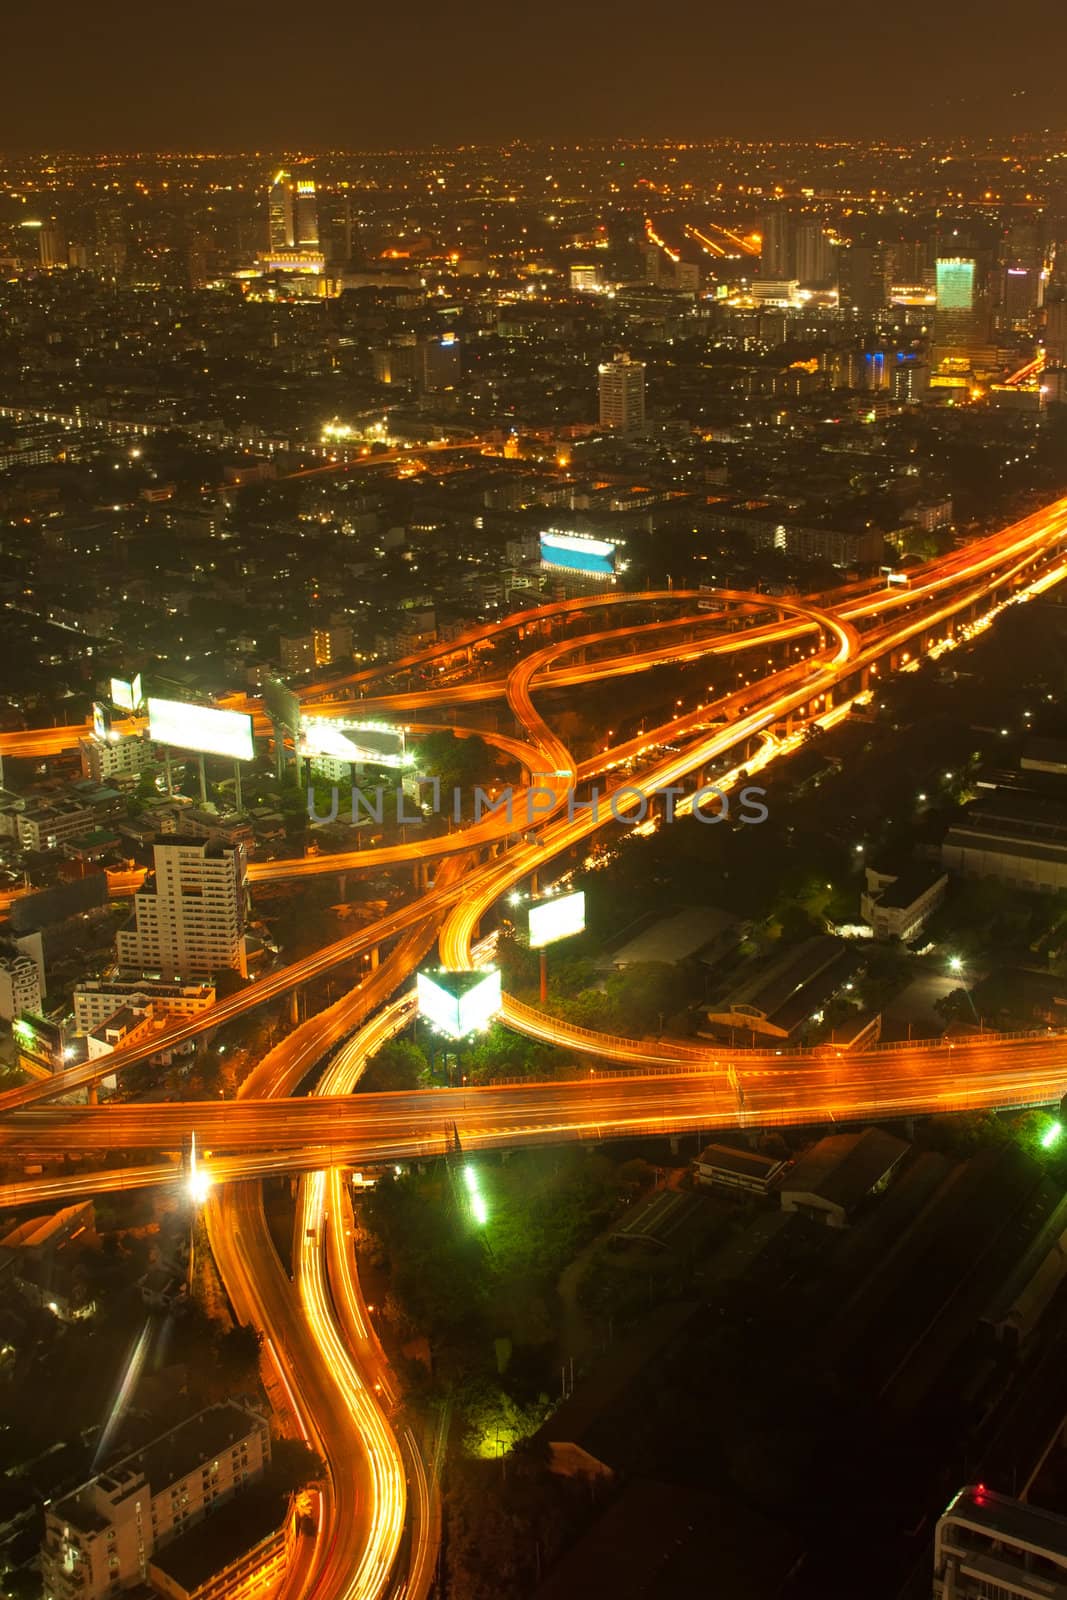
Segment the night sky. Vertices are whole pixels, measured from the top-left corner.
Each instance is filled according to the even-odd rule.
[[[1023,8],[1001,0],[937,0],[893,7],[866,0],[774,0],[729,8],[702,0],[584,5],[578,0],[539,0],[534,4],[362,4],[357,0],[213,0],[166,6],[160,0],[54,0],[46,5],[5,7],[0,66],[0,150],[48,150],[359,148],[520,138],[889,136],[1005,133],[1067,126],[1061,66],[1067,45],[1067,9],[1062,0],[1033,0]]]

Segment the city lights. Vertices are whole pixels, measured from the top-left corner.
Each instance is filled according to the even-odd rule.
[[[16,142],[0,155],[0,485],[5,563],[0,803],[0,1026],[11,1030],[2,1090],[8,1383],[13,1589],[87,1600],[153,1583],[177,1592],[385,1600],[475,1589],[567,1593],[713,1574],[768,1595],[836,1570],[869,1460],[856,1590],[963,1593],[989,1568],[1008,1591],[1067,1574],[1056,1355],[1065,1255],[1065,936],[1067,767],[1058,662],[1067,566],[1067,159],[1054,83],[1067,21],[986,29],[887,13],[875,67],[864,28],[811,28],[776,53],[782,18],[714,14],[534,18],[557,71],[504,19],[334,15],[323,32],[268,2],[256,19],[271,60],[244,71],[197,20],[143,16],[122,38],[14,17],[11,59],[41,34],[40,70],[10,75]],[[615,1483],[560,1510],[551,1470]],[[128,1352],[104,1404],[109,1332],[132,1312]],[[186,97],[151,103],[195,59],[221,61]],[[907,1481],[884,1479],[905,1429]],[[81,1475],[64,1439],[96,1441]]]

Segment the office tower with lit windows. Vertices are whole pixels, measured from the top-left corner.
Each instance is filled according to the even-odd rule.
[[[319,231],[316,186],[313,180],[305,178],[296,179],[284,168],[274,175],[268,190],[268,244],[271,253],[288,250],[317,251],[319,247]]]
[[[783,204],[776,204],[761,215],[759,227],[761,236],[760,273],[762,278],[777,281],[787,280],[794,277],[794,239],[792,218]]]
[[[270,252],[291,249],[295,242],[295,198],[291,175],[283,169],[277,172],[271,182],[268,192],[268,244]]]
[[[154,873],[135,896],[132,925],[119,930],[116,940],[118,964],[122,969],[156,974],[169,982],[207,976],[227,968],[248,976],[245,937],[247,906],[247,864],[243,846],[174,839],[158,840],[154,846]]]
[[[645,419],[645,364],[631,359],[626,353],[599,365],[599,417],[601,427],[615,429],[621,432],[632,432],[643,427]]]
[[[934,317],[933,353],[935,363],[972,364],[990,360],[988,306],[980,278],[979,262],[975,256],[939,256],[936,262],[936,301]]]
[[[294,232],[294,245],[301,250],[319,250],[319,232],[316,187],[314,181],[309,179],[299,179],[295,182],[293,200]]]

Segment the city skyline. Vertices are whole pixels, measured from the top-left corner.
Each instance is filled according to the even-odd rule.
[[[806,16],[568,15],[284,16],[269,3],[254,19],[194,10],[180,30],[114,7],[83,34],[77,85],[60,70],[22,108],[123,140],[196,121],[205,142],[184,153],[0,153],[0,1600],[568,1600],[715,1593],[771,1600],[978,1600],[1003,1583],[1032,1600],[1067,1581],[1067,141],[1031,132],[1011,86],[1022,30],[991,51],[992,9],[932,21],[852,19],[831,3]],[[611,139],[617,120],[651,124],[669,115],[752,121],[748,139]],[[803,138],[806,116],[906,122],[906,138]],[[440,130],[508,114],[554,134],[474,145]],[[372,129],[360,151],[312,146],[344,119]],[[264,146],[204,153],[223,126]],[[936,82],[945,133],[917,131]],[[1051,21],[1035,94],[1056,61]]]

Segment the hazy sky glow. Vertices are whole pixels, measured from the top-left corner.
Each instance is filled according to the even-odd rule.
[[[1060,0],[1036,0],[1016,19],[1001,0],[938,0],[926,7],[885,8],[864,0],[766,0],[762,7],[725,9],[702,0],[681,0],[659,9],[637,0],[585,7],[549,0],[528,9],[485,2],[360,6],[348,0],[321,0],[306,11],[279,0],[192,0],[180,7],[119,0],[54,0],[50,7],[9,7],[0,75],[0,149],[367,148],[425,143],[604,136],[699,138],[994,134],[1061,126],[1067,121],[1060,80],[1067,35],[1067,9]]]

